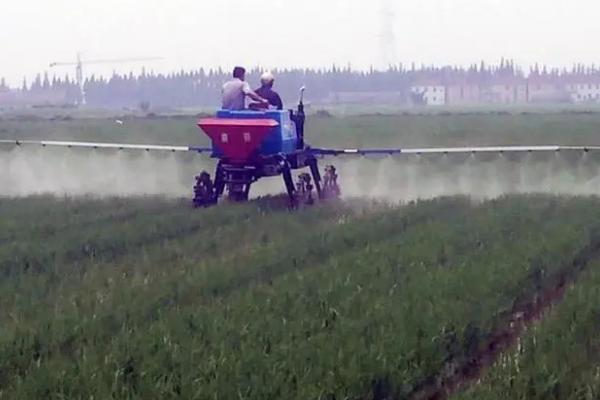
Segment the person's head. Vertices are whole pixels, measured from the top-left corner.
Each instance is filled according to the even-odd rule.
[[[274,78],[273,74],[269,72],[264,72],[266,73],[263,73],[260,80],[261,80],[261,84],[263,87],[267,87],[271,88],[273,86],[274,82]]]
[[[243,67],[237,66],[236,66],[233,71],[233,77],[242,80],[242,81],[245,80],[245,75],[246,71]]]

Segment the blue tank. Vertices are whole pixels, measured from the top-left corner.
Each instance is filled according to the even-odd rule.
[[[271,119],[276,121],[279,125],[272,130],[263,141],[260,150],[261,155],[271,155],[283,153],[286,154],[296,151],[298,141],[295,123],[291,120],[289,110],[283,110],[254,111],[248,110],[238,111],[224,110],[218,110],[216,117],[219,119]],[[213,156],[220,156],[220,151],[213,145]]]

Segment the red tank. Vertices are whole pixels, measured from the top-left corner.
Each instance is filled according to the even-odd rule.
[[[277,121],[270,119],[235,119],[213,118],[205,118],[198,121],[198,126],[209,136],[213,143],[213,147],[221,151],[224,157],[232,162],[241,163],[249,160],[258,150],[266,136],[276,127],[279,125]]]

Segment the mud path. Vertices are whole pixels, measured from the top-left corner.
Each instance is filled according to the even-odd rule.
[[[566,264],[557,272],[544,279],[535,291],[522,294],[515,302],[511,310],[499,316],[494,328],[483,343],[470,353],[452,359],[443,366],[438,373],[425,379],[408,395],[408,399],[415,400],[445,400],[472,384],[482,377],[485,373],[499,358],[502,354],[515,346],[523,333],[531,326],[542,320],[544,316],[554,306],[561,302],[568,288],[575,283],[580,274],[595,260],[600,258],[600,238],[598,236],[570,262]],[[536,283],[540,276],[531,276],[525,287],[530,287]]]

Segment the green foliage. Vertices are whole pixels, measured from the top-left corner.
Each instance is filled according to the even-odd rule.
[[[439,146],[539,144],[586,145],[600,145],[600,138],[597,133],[597,128],[600,124],[600,113],[521,113],[461,112],[444,115],[391,114],[387,115],[356,115],[332,119],[330,114],[309,115],[307,119],[306,140],[315,147],[330,146],[338,147],[385,146],[417,147],[435,145]],[[132,116],[119,116],[125,125],[116,125],[114,116],[75,118],[69,120],[45,120],[41,117],[33,121],[25,121],[18,119],[5,119],[0,121],[0,139],[39,139],[104,141],[111,142],[115,141],[183,145],[195,144],[205,145],[209,142],[196,125],[196,116],[164,116],[160,118],[136,118]]]
[[[494,366],[481,383],[455,398],[464,400],[479,399],[483,400],[494,399],[597,399],[600,395],[600,340],[598,333],[600,326],[600,308],[598,304],[600,293],[600,263],[596,262],[589,267],[589,271],[581,277],[577,284],[569,289],[564,301],[548,314],[542,324],[534,327],[522,337],[517,347],[507,354]]]
[[[399,207],[358,201],[334,203],[291,214],[267,207],[267,200],[195,212],[181,202],[161,199],[111,200],[32,198],[1,201],[0,206],[0,361],[0,398],[60,398],[335,399],[382,399],[389,395],[402,398],[425,377],[435,374],[452,358],[480,346],[499,315],[571,259],[593,239],[600,215],[598,200],[519,195],[474,205],[464,198],[443,198]]]

